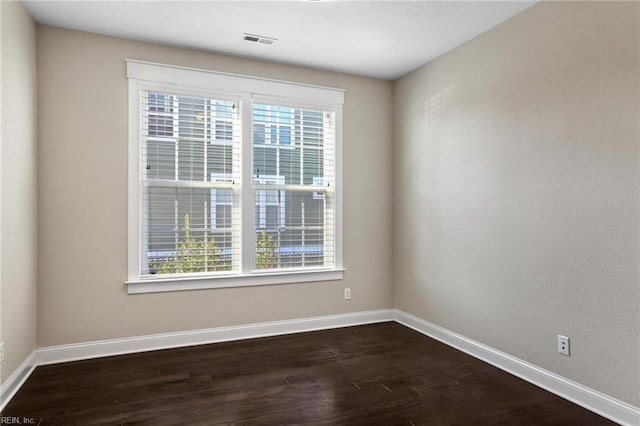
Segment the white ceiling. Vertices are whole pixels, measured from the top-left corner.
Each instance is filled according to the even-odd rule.
[[[497,2],[475,1],[254,1],[51,1],[25,1],[25,5],[38,23],[125,38],[193,48],[316,68],[388,79],[398,78],[533,5],[536,1],[501,1]],[[242,40],[243,32],[279,39],[272,46]]]

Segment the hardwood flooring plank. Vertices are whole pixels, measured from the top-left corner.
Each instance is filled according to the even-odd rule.
[[[2,416],[23,416],[35,419],[42,425],[403,425],[608,425],[613,423],[593,413],[461,352],[396,323],[392,322],[346,328],[117,356],[38,367],[3,412]]]

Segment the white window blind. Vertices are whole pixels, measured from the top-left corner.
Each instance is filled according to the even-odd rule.
[[[140,90],[141,115],[140,126],[141,153],[140,182],[141,206],[141,276],[191,274],[239,271],[239,206],[237,192],[239,179],[240,105],[238,101],[183,95],[178,93]]]
[[[129,84],[130,159],[129,166],[129,293],[342,279],[341,212],[341,135],[343,94],[341,90],[127,60]]]
[[[334,266],[335,226],[335,203],[334,199],[335,175],[335,112],[265,103],[253,103],[253,189],[255,201],[254,239],[254,268],[261,269],[330,267]]]

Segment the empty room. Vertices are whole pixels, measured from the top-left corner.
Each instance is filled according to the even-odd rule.
[[[217,424],[402,425],[640,425],[640,2],[486,1],[0,1],[0,424],[77,425],[213,425]]]

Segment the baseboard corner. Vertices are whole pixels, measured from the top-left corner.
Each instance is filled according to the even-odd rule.
[[[640,408],[636,407],[575,382],[503,352],[458,334],[398,309],[395,309],[395,318],[397,322],[490,364],[600,415],[624,426],[640,426]]]
[[[20,365],[2,385],[0,388],[0,412],[2,412],[6,406],[36,368],[37,362],[36,352],[34,349]]]

